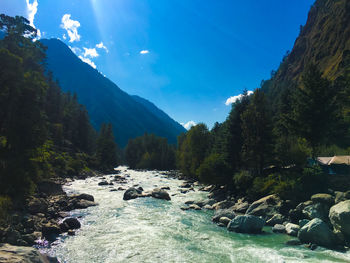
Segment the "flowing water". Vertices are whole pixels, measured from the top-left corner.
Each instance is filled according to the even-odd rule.
[[[72,212],[72,216],[79,217],[82,224],[81,229],[77,231],[75,236],[62,236],[47,252],[57,257],[62,262],[82,263],[97,262],[212,262],[219,262],[350,262],[350,253],[343,253],[319,248],[313,251],[303,247],[287,247],[283,244],[290,237],[280,234],[272,234],[270,228],[265,228],[265,234],[259,235],[240,234],[229,232],[224,228],[220,228],[211,222],[212,211],[183,211],[179,208],[188,200],[200,200],[205,198],[207,193],[198,191],[181,194],[178,187],[183,181],[177,179],[169,178],[163,174],[154,171],[142,172],[119,167],[122,175],[129,175],[127,184],[122,186],[126,188],[135,184],[142,186],[144,190],[150,190],[156,187],[168,186],[172,189],[168,191],[171,196],[171,201],[160,200],[149,197],[123,201],[123,191],[110,191],[112,186],[98,186],[99,178],[89,178],[85,180],[77,180],[64,188],[69,193],[85,193],[92,194],[99,205],[83,210],[76,210]],[[114,176],[106,176],[107,180],[111,180]],[[115,183],[114,188],[121,186]]]

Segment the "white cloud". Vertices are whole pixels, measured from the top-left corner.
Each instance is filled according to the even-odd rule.
[[[228,106],[234,103],[238,100],[240,100],[243,96],[243,94],[240,94],[236,96],[233,96],[227,99],[225,103]],[[247,91],[248,96],[249,95],[253,94],[253,91]]]
[[[197,123],[191,120],[191,121],[186,122],[188,123],[181,123],[182,126],[187,130],[188,130],[192,127],[197,125]]]
[[[81,49],[77,47],[73,47],[69,46],[69,47],[73,52],[74,53],[77,55],[83,52],[82,51]]]
[[[96,44],[96,48],[103,49],[108,53],[109,51],[107,47],[103,44],[103,42],[102,42],[98,44]]]
[[[149,50],[142,50],[138,53],[143,54],[148,54],[149,52]]]
[[[95,63],[88,58],[85,58],[81,56],[78,57],[84,62],[88,64],[95,69],[96,69],[96,67]]]
[[[66,36],[67,35],[63,34],[63,39],[66,40]]]
[[[36,15],[38,8],[38,2],[39,1],[35,0],[31,3],[30,4],[30,0],[26,0],[27,11],[28,15],[28,19],[30,23],[30,25],[34,28],[36,28],[34,24],[35,15]],[[41,37],[41,33],[39,29],[37,29],[37,37],[39,38]]]
[[[86,47],[83,48],[85,52],[84,51],[84,55],[85,59],[87,57],[94,58],[99,56],[99,54],[97,52],[95,48],[84,48]]]
[[[78,33],[78,29],[80,26],[80,25],[79,21],[73,20],[70,18],[71,16],[70,14],[65,14],[62,18],[61,22],[62,20],[61,28],[62,28],[66,30],[69,38],[70,38],[69,42],[79,41],[80,40],[80,36]]]

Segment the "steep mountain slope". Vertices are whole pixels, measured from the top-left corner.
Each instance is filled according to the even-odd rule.
[[[156,105],[149,101],[143,98],[136,95],[132,95],[132,98],[136,101],[141,104],[145,107],[152,113],[157,117],[160,119],[170,127],[172,127],[175,135],[179,135],[178,134],[186,131],[184,127],[182,125],[175,121],[171,118],[163,111],[156,106]]]
[[[175,143],[177,134],[186,130],[174,129],[174,126],[168,124],[174,121],[167,116],[168,120],[164,115],[161,119],[143,105],[129,95],[107,78],[101,75],[99,72],[80,60],[64,43],[56,39],[45,40],[40,40],[47,48],[47,64],[48,70],[52,71],[55,79],[57,79],[60,85],[64,91],[69,91],[78,95],[79,102],[85,105],[89,113],[93,125],[98,129],[103,122],[108,122],[112,123],[117,142],[122,147],[127,144],[128,139],[143,135],[145,132],[168,138],[170,143]]]
[[[269,90],[273,97],[280,89],[285,87],[287,88],[299,82],[302,74],[309,63],[315,63],[328,79],[334,80],[343,74],[350,64],[350,0],[316,0],[309,12],[307,22],[301,29],[299,37],[296,40],[293,48],[289,55],[285,57],[273,79],[266,82],[264,88]]]

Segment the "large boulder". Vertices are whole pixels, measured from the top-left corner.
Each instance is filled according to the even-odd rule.
[[[350,200],[346,200],[348,201],[343,201],[331,207],[330,211],[329,212],[329,217],[331,222],[333,226],[336,231],[340,231],[345,237],[348,240],[350,240]]]
[[[285,233],[286,231],[286,227],[284,225],[280,224],[277,224],[272,227],[272,232],[277,233]]]
[[[298,236],[299,240],[303,243],[310,243],[318,245],[329,248],[333,248],[337,246],[338,242],[336,236],[333,232],[328,226],[325,222],[318,218],[315,218],[305,225],[299,230]]]
[[[62,222],[68,226],[68,229],[79,229],[81,226],[81,224],[78,219],[70,217],[70,218],[63,219],[65,220]]]
[[[61,233],[61,230],[59,226],[51,223],[47,223],[49,224],[45,224],[42,228],[42,236],[46,238],[45,239],[49,241],[53,241],[56,240],[57,236]]]
[[[280,198],[278,196],[274,195],[271,195],[264,197],[252,203],[249,207],[246,212],[247,215],[251,215],[260,216],[264,217],[265,219],[269,219],[279,212],[279,208],[282,206],[282,202]]]
[[[171,200],[170,196],[169,195],[166,191],[159,188],[155,188],[155,190],[154,188],[151,194],[152,196],[153,197],[158,199]]]
[[[255,216],[251,215],[240,215],[235,217],[235,218],[231,220],[227,227],[228,230],[240,233],[252,233],[256,234],[257,233],[261,233],[262,229],[265,224],[265,220],[260,217]]]
[[[139,198],[142,193],[142,191],[136,188],[132,187],[128,189],[127,189],[124,194],[123,199],[124,200],[129,200]]]
[[[51,263],[60,262],[55,258],[49,257],[40,253],[38,250],[32,247],[14,246],[7,244],[0,244],[0,262],[5,263]]]
[[[238,199],[238,201],[234,204],[232,208],[235,212],[240,213],[245,213],[249,207],[249,203],[243,199]]]

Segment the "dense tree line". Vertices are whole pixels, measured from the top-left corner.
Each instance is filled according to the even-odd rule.
[[[166,138],[158,137],[152,134],[145,134],[144,136],[138,137],[134,139],[130,139],[125,149],[125,160],[128,165],[132,168],[137,169],[148,169],[169,170],[175,168],[175,146],[169,145]]]
[[[227,185],[238,193],[255,198],[266,194],[277,193],[286,198],[297,199],[307,198],[311,193],[325,190],[328,181],[319,166],[312,164],[311,160],[317,156],[349,153],[349,130],[350,126],[349,115],[349,94],[350,90],[349,79],[346,75],[342,78],[332,82],[325,78],[315,65],[310,65],[303,75],[301,83],[283,91],[273,103],[261,88],[255,90],[253,95],[249,96],[245,90],[242,98],[234,103],[230,113],[225,122],[220,124],[216,123],[211,131],[203,124],[192,127],[189,131],[178,138],[177,165],[183,174],[210,183]]]
[[[28,21],[22,17],[11,17],[4,15],[0,15],[0,29],[5,35],[0,41],[0,183],[0,196],[8,196],[12,198],[20,198],[34,191],[37,182],[43,178],[55,175],[59,176],[74,175],[90,168],[103,169],[108,169],[116,165],[117,159],[116,153],[117,149],[113,137],[111,125],[103,125],[99,135],[91,126],[88,114],[84,106],[78,103],[77,96],[62,92],[60,88],[51,75],[45,71],[45,48],[39,41],[35,41],[36,35],[36,30],[30,26]]]

